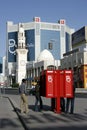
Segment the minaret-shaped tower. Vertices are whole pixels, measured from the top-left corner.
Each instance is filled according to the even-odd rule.
[[[25,34],[23,26],[24,25],[19,23],[18,32],[18,46],[16,50],[17,55],[16,58],[17,56],[16,62],[17,66],[16,73],[16,82],[20,84],[21,84],[21,80],[24,78],[26,78],[26,70],[27,56],[28,49],[26,49],[26,45]]]

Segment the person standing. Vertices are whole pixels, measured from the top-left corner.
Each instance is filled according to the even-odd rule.
[[[32,85],[29,91],[30,96],[31,95],[35,95],[35,86],[34,81],[32,81]]]
[[[22,82],[20,86],[19,85],[20,97],[20,107],[21,113],[25,113],[23,112],[28,113],[29,112],[28,105],[27,93],[26,86],[26,79],[22,79]]]
[[[73,89],[73,97],[71,98],[67,98],[66,101],[66,113],[68,113],[70,108],[70,115],[71,114],[75,113],[74,112],[74,106],[75,94],[75,84],[74,82]]]
[[[61,100],[61,111],[64,112],[65,112],[65,100],[62,96],[60,102]]]
[[[35,111],[39,111],[39,108],[38,103],[40,103],[40,111],[43,107],[42,100],[40,94],[40,82],[38,80],[37,83],[35,86],[35,99],[36,97],[35,106]]]

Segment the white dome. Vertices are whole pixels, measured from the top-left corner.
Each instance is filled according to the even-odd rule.
[[[37,59],[38,62],[43,61],[51,61],[52,60],[53,62],[54,58],[53,55],[50,53],[52,52],[50,52],[46,49],[42,51]]]

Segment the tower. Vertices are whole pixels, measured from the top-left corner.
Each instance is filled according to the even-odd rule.
[[[26,69],[27,57],[27,53],[28,51],[26,47],[25,32],[24,31],[23,24],[20,24],[19,22],[18,31],[18,45],[16,51],[17,55],[16,60],[17,67],[16,72],[16,83],[17,81],[20,85],[21,83],[21,81],[24,77],[25,79],[26,73]]]

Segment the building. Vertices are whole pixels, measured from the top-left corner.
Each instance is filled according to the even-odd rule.
[[[64,19],[59,20],[57,23],[53,23],[41,22],[41,21],[40,17],[35,17],[33,20],[33,22],[23,23],[13,24],[13,22],[7,22],[7,40],[6,47],[7,53],[6,51],[7,66],[8,70],[7,68],[6,74],[10,84],[14,82],[20,82],[23,77],[27,77],[29,76],[28,72],[26,75],[27,70],[26,69],[26,63],[28,68],[29,65],[28,71],[33,68],[35,63],[36,65],[37,59],[42,51],[45,49],[47,49],[53,56],[55,60],[61,60],[59,59],[63,58],[63,54],[71,50],[72,50],[71,45],[71,35],[74,31],[74,29],[68,27]],[[21,55],[21,59],[18,58],[18,51],[16,50],[20,50],[23,49],[23,45],[26,52],[25,56]],[[23,67],[24,68],[20,68],[21,64],[20,66],[19,61],[20,61]],[[21,69],[24,70],[25,71],[23,75],[23,71],[22,72]],[[20,70],[22,74],[20,77],[19,76],[20,75]],[[21,48],[20,45],[19,45],[21,41]],[[20,32],[23,31],[22,33]],[[18,77],[19,77],[19,79],[17,78]],[[14,79],[13,81],[11,80]],[[21,40],[20,39],[21,37]]]
[[[73,69],[74,75],[74,81],[77,88],[87,88],[87,26],[85,26],[83,27],[77,31],[72,34],[72,46],[73,50],[64,54],[63,56],[64,56],[61,60],[61,69],[65,69],[63,68],[69,69]]]
[[[6,65],[5,61],[5,57],[0,57],[0,83],[1,87],[5,86],[6,84],[5,69],[5,65]]]
[[[2,69],[4,69],[2,67],[3,61],[1,56],[0,58],[0,73],[2,73]]]

